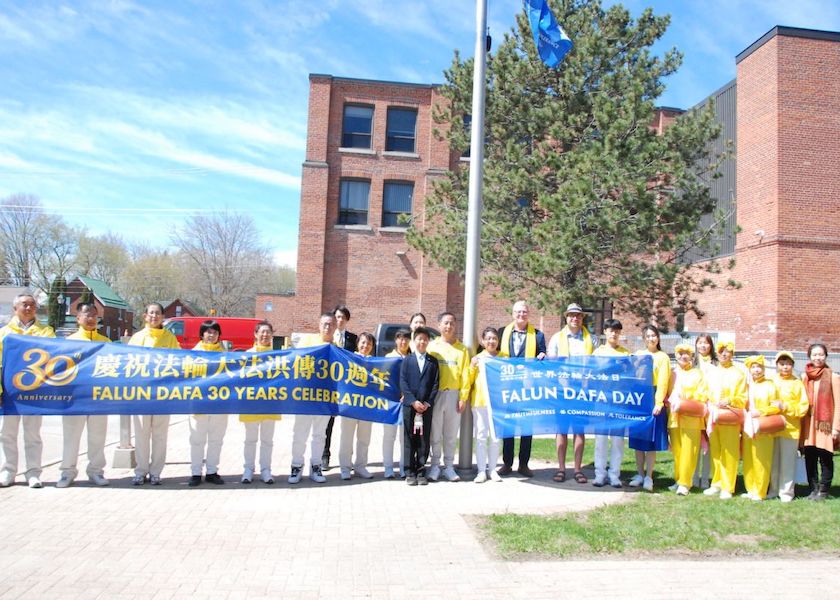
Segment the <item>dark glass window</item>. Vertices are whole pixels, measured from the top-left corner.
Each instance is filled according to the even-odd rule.
[[[353,105],[345,105],[343,118],[342,141],[341,146],[347,148],[371,148],[371,138],[373,114],[373,107]]]
[[[415,135],[417,111],[413,109],[397,108],[391,107],[387,112],[386,151],[391,151],[413,153],[415,150]]]
[[[403,219],[399,219],[401,215],[411,216],[412,212],[412,202],[414,185],[410,182],[404,182],[395,181],[391,182],[385,182],[383,193],[383,202],[382,227],[407,227],[409,223]]]
[[[342,179],[340,185],[340,201],[339,224],[349,225],[360,224],[367,224],[368,220],[368,206],[370,185],[370,181],[362,180]]]

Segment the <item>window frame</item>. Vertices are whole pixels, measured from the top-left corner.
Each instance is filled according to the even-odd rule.
[[[345,103],[342,112],[342,128],[340,148],[347,149],[369,150],[372,149],[373,129],[375,110],[375,106],[359,103]],[[348,133],[347,128],[347,108],[368,109],[370,112],[368,132],[353,131]],[[346,144],[347,136],[353,136],[350,141],[354,141],[356,137],[362,137],[366,136],[367,140],[367,145],[356,145],[352,143],[349,145]]]
[[[370,179],[351,177],[341,177],[339,184],[338,213],[337,225],[368,225],[370,212],[370,195],[371,181]],[[360,222],[348,218],[349,216],[362,214],[362,211],[343,207],[345,197],[344,192],[345,188],[345,184],[350,184],[352,183],[367,184],[367,190],[364,214],[364,220]]]
[[[388,106],[386,114],[386,130],[385,151],[409,154],[416,154],[417,138],[417,123],[418,111],[416,107],[396,106]],[[392,112],[412,113],[414,117],[414,125],[410,136],[406,135],[407,131],[402,131],[392,132],[392,127],[391,118]],[[393,146],[399,146],[399,142],[411,139],[411,148],[407,149]]]
[[[405,229],[410,226],[413,215],[415,182],[408,180],[386,180],[383,182],[382,203],[381,227],[386,228],[396,228]],[[388,197],[387,192],[389,186],[411,186],[410,203],[410,207],[409,211],[400,211],[386,210]],[[386,223],[386,216],[395,215],[394,224]],[[401,223],[399,215],[408,214],[408,221]]]

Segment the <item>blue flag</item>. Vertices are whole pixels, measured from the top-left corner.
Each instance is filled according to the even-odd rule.
[[[573,45],[570,39],[557,22],[548,5],[547,0],[525,0],[527,7],[531,28],[537,50],[542,60],[548,67],[552,68],[559,64],[565,56],[571,49]]]

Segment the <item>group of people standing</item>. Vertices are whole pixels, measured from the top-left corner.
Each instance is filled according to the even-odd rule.
[[[794,499],[794,474],[798,452],[803,455],[813,501],[826,498],[833,476],[833,453],[840,435],[840,377],[826,365],[827,348],[815,343],[808,350],[808,362],[801,377],[794,376],[794,356],[785,350],[775,355],[776,377],[765,378],[764,356],[751,356],[742,364],[734,362],[734,344],[698,335],[694,345],[678,344],[675,349],[675,368],[661,348],[658,328],[649,324],[642,329],[645,347],[635,354],[653,356],[654,439],[628,438],[635,455],[637,472],[627,485],[652,491],[656,453],[670,449],[674,456],[674,492],[684,496],[698,483],[707,495],[730,499],[735,492],[739,461],[743,460],[744,495],[754,501],[777,496],[785,503]],[[439,336],[433,339],[423,314],[413,314],[406,328],[396,333],[395,348],[388,356],[402,357],[399,382],[403,416],[401,425],[383,425],[382,447],[384,478],[404,477],[409,485],[423,485],[439,479],[461,480],[455,469],[455,448],[463,411],[472,410],[475,440],[476,484],[513,474],[515,439],[495,439],[491,425],[488,393],[480,372],[488,358],[522,357],[538,359],[587,355],[626,356],[632,353],[620,344],[622,324],[613,318],[604,322],[605,340],[603,344],[583,325],[585,313],[576,303],[565,309],[565,326],[549,339],[529,322],[529,306],[522,300],[513,305],[511,323],[501,328],[486,327],[481,334],[482,350],[473,357],[456,335],[456,316],[447,310],[438,316]],[[78,475],[77,460],[82,431],[88,429],[88,479],[98,487],[110,484],[104,476],[107,416],[63,416],[64,446],[58,488],[70,486]],[[335,417],[316,415],[294,415],[290,485],[301,482],[309,445],[309,478],[316,483],[326,482]],[[41,487],[41,416],[4,416],[0,431],[4,460],[0,474],[0,488],[13,484],[18,468],[18,431],[23,424],[27,484],[33,488]],[[190,415],[191,473],[188,486],[225,483],[217,471],[229,415]],[[160,485],[165,460],[170,415],[134,415],[136,465],[133,485]],[[240,415],[245,432],[241,483],[250,485],[257,475],[264,484],[273,484],[272,463],[274,428],[281,415]],[[340,416],[339,468],[341,480],[373,478],[368,468],[368,453],[373,423]],[[347,330],[350,310],[342,304],[320,316],[318,333],[303,340],[298,347],[334,344],[363,356],[375,356],[375,337],[367,332],[356,335]],[[594,453],[595,485],[621,488],[620,469],[626,439],[620,435],[596,435]],[[0,330],[0,342],[11,333],[54,338],[54,330],[37,322],[35,299],[27,293],[15,297],[13,319]],[[130,338],[129,345],[159,348],[181,348],[175,336],[164,328],[162,305],[152,302],[143,313],[145,327]],[[556,435],[558,469],[552,479],[559,484],[567,479],[566,463],[569,435],[573,438],[573,479],[581,485],[589,482],[583,471],[584,434]],[[98,333],[98,314],[94,303],[77,304],[78,331],[68,339],[98,342],[111,341]],[[210,352],[223,351],[220,323],[208,319],[200,326],[201,341],[192,349]],[[256,325],[252,353],[272,350],[273,327],[266,321]],[[534,475],[529,465],[532,437],[520,437],[517,472],[526,478]],[[395,464],[395,442],[402,439],[402,458]],[[258,470],[255,449],[260,446]]]

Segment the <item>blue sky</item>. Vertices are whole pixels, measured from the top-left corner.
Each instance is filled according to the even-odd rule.
[[[308,2],[211,0],[174,2],[115,0],[77,2],[6,0],[0,8],[0,199],[17,192],[39,195],[48,211],[62,214],[70,223],[87,227],[90,233],[117,232],[129,240],[167,246],[171,229],[190,213],[227,210],[251,213],[279,263],[295,265],[301,165],[304,161],[309,73],[325,73],[339,76],[426,83],[439,83],[455,48],[470,57],[474,46],[475,0],[324,0]],[[777,24],[840,31],[840,4],[835,0],[720,0],[690,1],[630,0],[623,3],[637,16],[646,5],[672,14],[672,25],[659,50],[676,46],[685,54],[682,70],[668,81],[661,105],[689,108],[735,76],[734,56]],[[489,26],[496,41],[513,26],[521,0],[490,0]]]

